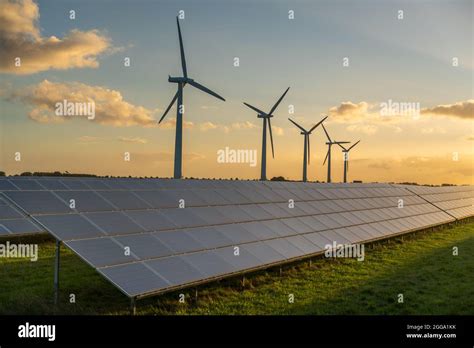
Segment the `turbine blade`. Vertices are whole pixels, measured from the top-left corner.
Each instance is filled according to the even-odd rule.
[[[325,120],[329,117],[327,116],[325,117],[319,122],[314,126],[312,127],[308,133],[310,133],[316,128]]]
[[[287,93],[290,88],[289,86],[286,90],[276,103],[272,108],[268,114],[271,115],[272,115],[272,114],[276,109],[280,103]]]
[[[361,140],[358,141],[350,147],[349,148],[347,151],[351,150],[351,149],[357,145],[360,141]]]
[[[225,101],[225,99],[216,93],[212,91],[206,87],[194,81],[190,80],[188,80],[187,83],[188,83],[194,87],[215,97],[224,101]]]
[[[324,124],[322,124],[323,129],[330,143],[331,141],[332,143],[332,141],[325,127],[324,128]]]
[[[347,151],[345,152],[349,151],[339,143],[336,143],[337,145],[343,149],[343,151]]]
[[[324,160],[323,165],[325,164],[328,158],[329,154],[329,148],[328,151]]]
[[[287,119],[291,122],[301,130],[305,133],[307,133],[305,129],[299,125],[294,121],[290,118]]]
[[[185,56],[183,44],[181,31],[180,28],[179,19],[180,18],[176,17],[177,24],[179,37],[180,51],[182,68],[184,77],[188,78],[187,77],[187,72]]]
[[[165,117],[175,102],[178,97],[178,92],[179,94],[178,90],[175,95],[171,101],[169,105],[163,115],[160,119],[158,123],[161,123],[162,121]]]
[[[245,102],[243,102],[243,104],[257,112],[257,113],[262,115],[266,115],[266,113],[255,107]]]
[[[272,152],[272,156],[274,159],[274,146],[273,142],[272,131],[270,117],[265,118],[267,119],[268,123],[270,137]]]

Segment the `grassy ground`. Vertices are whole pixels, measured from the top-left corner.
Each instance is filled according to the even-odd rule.
[[[474,222],[452,228],[414,235],[367,247],[365,261],[359,262],[353,259],[314,259],[310,268],[307,261],[284,267],[283,276],[275,269],[247,276],[247,283],[243,289],[238,278],[199,287],[199,300],[194,302],[194,289],[180,291],[186,294],[186,302],[182,305],[178,300],[179,292],[172,293],[144,300],[138,302],[137,314],[174,314],[474,314]],[[22,259],[10,259],[0,258],[0,314],[129,314],[129,300],[91,268],[66,248],[62,248],[61,261],[61,303],[56,311],[52,305],[54,242],[47,238],[36,238],[35,242],[39,243],[40,258],[36,263]],[[76,304],[69,304],[69,293],[76,294]],[[397,297],[402,292],[405,303],[398,303]],[[453,246],[458,247],[459,255],[453,256]],[[294,295],[294,304],[288,301],[290,293]],[[31,238],[14,242],[32,243]]]

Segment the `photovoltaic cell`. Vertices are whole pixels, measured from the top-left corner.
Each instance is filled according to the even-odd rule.
[[[170,285],[164,279],[158,276],[151,270],[141,263],[133,263],[111,267],[97,269],[101,273],[124,292],[124,293],[130,297],[146,294],[154,289],[160,289],[168,287]]]
[[[6,197],[7,196],[18,205],[28,212],[32,214],[41,213],[70,213],[72,210],[63,202],[57,197],[50,192],[46,191],[40,191],[36,192],[32,191],[12,191],[10,192],[5,192]]]
[[[94,213],[86,213],[82,215],[87,218],[91,222],[109,235],[131,234],[132,233],[143,232],[144,230],[127,216],[121,212],[98,212]]]

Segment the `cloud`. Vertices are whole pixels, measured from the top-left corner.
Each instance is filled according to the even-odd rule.
[[[466,138],[468,141],[474,141],[474,136],[470,136]]]
[[[204,110],[216,110],[219,108],[216,106],[212,106],[202,105],[200,108]]]
[[[346,127],[346,130],[351,131],[349,132],[361,133],[369,135],[375,134],[378,130],[378,127],[374,125],[368,124],[356,124]]]
[[[440,127],[429,127],[427,128],[422,128],[421,131],[422,134],[445,134],[446,132],[446,130],[444,128]]]
[[[387,170],[391,169],[391,165],[386,161],[381,161],[377,162],[371,163],[366,166],[369,168],[378,169],[382,169]]]
[[[138,137],[120,137],[117,139],[121,142],[132,143],[145,144],[148,142],[147,139],[142,138]]]
[[[162,129],[175,129],[176,124],[176,120],[174,117],[173,119],[169,119],[159,124],[159,127]],[[191,129],[194,127],[194,123],[190,121],[187,121],[183,120],[183,128],[186,129]]]
[[[76,82],[66,83],[58,83],[44,80],[38,84],[29,86],[20,90],[15,90],[5,93],[4,91],[4,98],[12,101],[19,101],[27,104],[33,107],[28,116],[33,120],[44,123],[57,122],[79,118],[100,124],[118,127],[131,126],[144,126],[149,127],[156,126],[156,120],[152,117],[153,111],[141,106],[134,105],[124,100],[120,92],[99,86],[92,86]],[[95,106],[95,118],[90,120],[86,117],[82,116],[57,116],[55,113],[55,106],[57,102],[62,103],[63,99],[73,103],[80,103],[93,102]]]
[[[240,130],[245,129],[252,129],[257,128],[257,125],[249,121],[244,121],[246,122],[240,122],[232,123],[231,126],[232,129]]]
[[[258,128],[256,124],[248,121],[242,122],[235,122],[229,125],[218,124],[208,121],[199,124],[199,130],[205,132],[211,130],[221,130],[225,133],[229,133],[232,130],[246,130]],[[280,134],[277,135],[281,135],[283,130],[280,127],[272,126],[272,129],[277,130],[275,131]]]
[[[220,126],[213,123],[208,121],[208,122],[201,123],[199,127],[200,130],[205,132],[206,131],[216,129]]]
[[[451,104],[440,105],[430,108],[426,108],[422,110],[422,114],[437,115],[454,117],[464,119],[474,119],[474,99],[468,99],[470,100],[455,103]]]
[[[333,117],[337,120],[353,121],[365,118],[366,114],[367,114],[369,109],[372,105],[367,102],[363,101],[358,103],[354,103],[350,101],[346,101],[348,102],[343,102],[338,106],[331,107],[329,110],[329,115]]]
[[[96,143],[103,140],[103,138],[92,136],[83,135],[85,136],[79,136],[78,140],[83,143]]]
[[[132,161],[137,161],[146,163],[147,165],[150,164],[162,162],[174,162],[174,152],[168,152],[160,151],[162,152],[144,153],[131,153]],[[203,159],[206,157],[201,154],[192,152],[190,153],[183,153],[183,161],[193,161]]]
[[[77,30],[72,30],[61,39],[55,36],[45,37],[41,36],[39,24],[39,6],[31,0],[18,0],[14,1],[0,0],[0,45],[2,52],[0,56],[0,73],[31,74],[52,69],[57,69],[61,70],[73,68],[95,68],[99,66],[97,57],[111,49],[111,40],[98,30],[81,31]],[[15,65],[17,56],[21,61],[20,67]]]

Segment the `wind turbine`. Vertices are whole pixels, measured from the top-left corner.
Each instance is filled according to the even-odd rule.
[[[262,146],[261,169],[261,176],[260,180],[267,180],[266,175],[266,144],[267,122],[268,125],[271,143],[272,152],[272,156],[274,159],[274,149],[272,133],[271,124],[270,118],[273,117],[273,113],[287,93],[290,87],[289,86],[283,94],[274,105],[268,113],[266,113],[255,107],[245,102],[244,103],[246,106],[257,112],[257,117],[263,119],[263,127]]]
[[[188,77],[186,62],[180,26],[178,16],[176,19],[178,30],[180,49],[181,61],[183,76],[181,77],[175,77],[169,76],[168,82],[178,84],[178,90],[158,123],[161,123],[177,99],[177,107],[176,128],[175,143],[174,166],[174,178],[178,179],[182,177],[182,140],[183,118],[184,109],[183,100],[183,89],[186,84],[188,84],[204,92],[224,101],[224,98],[202,85],[198,83],[193,79]]]
[[[304,135],[304,148],[303,169],[303,182],[307,182],[307,164],[310,164],[310,139],[309,137],[313,130],[317,128],[328,116],[326,116],[318,123],[314,126],[308,131],[306,130],[290,118],[288,118],[290,122],[291,122],[301,130],[301,135]]]
[[[349,169],[349,162],[348,155],[349,151],[357,145],[360,141],[360,140],[348,148],[346,148],[339,143],[338,144],[342,149],[344,161],[344,174],[343,178],[344,178],[343,182],[346,183],[347,181],[347,173]]]
[[[328,161],[328,163],[327,168],[328,166],[327,175],[327,183],[331,183],[331,151],[332,145],[339,144],[346,144],[350,142],[344,142],[332,141],[327,131],[324,126],[324,124],[322,124],[323,129],[328,139],[328,142],[326,142],[326,145],[328,145],[328,149],[323,165]]]

